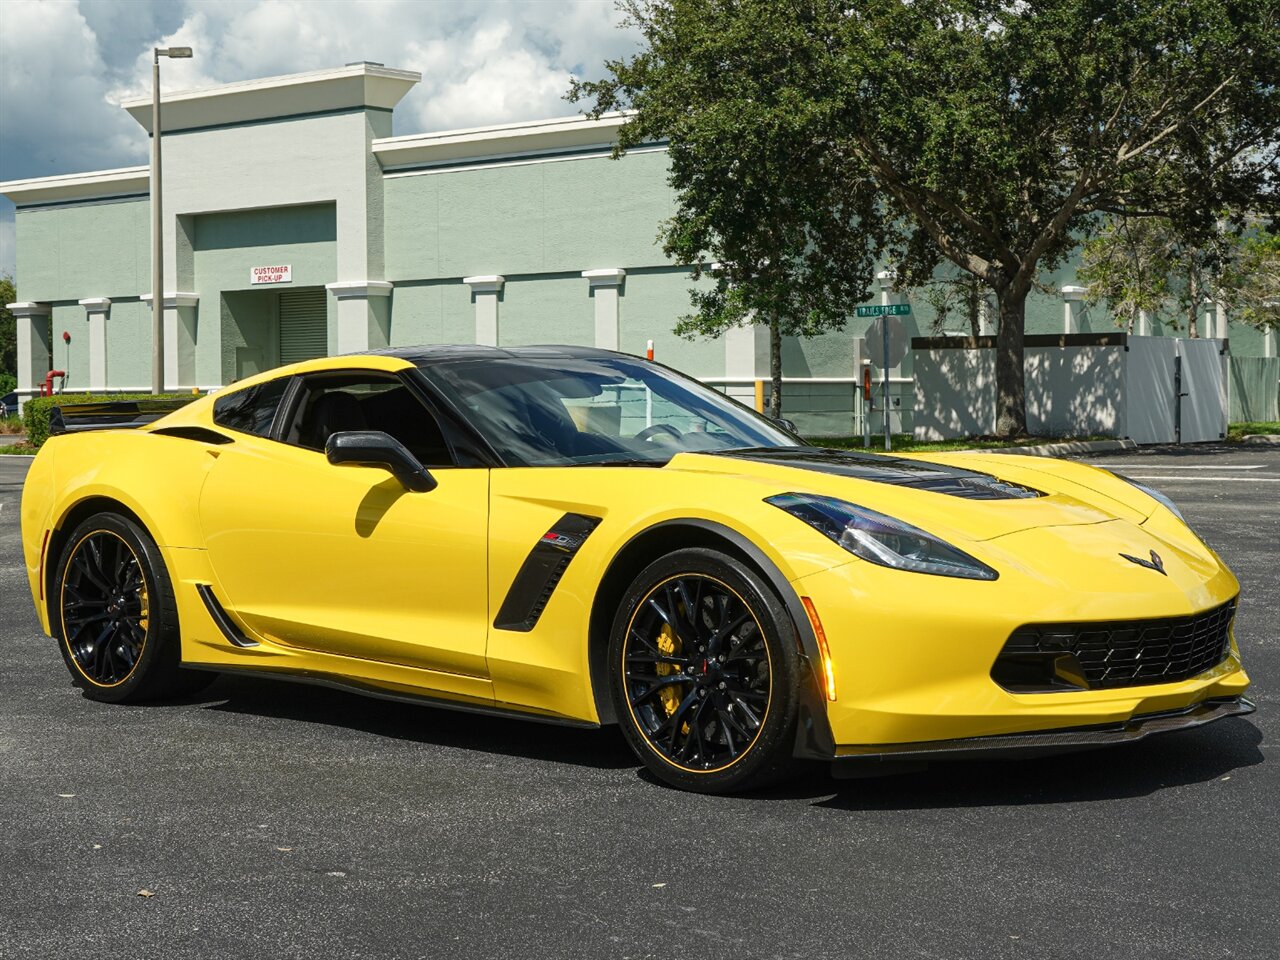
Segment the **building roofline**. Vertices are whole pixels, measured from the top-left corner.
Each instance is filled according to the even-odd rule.
[[[58,202],[62,201],[149,193],[149,167],[145,166],[130,167],[17,180],[0,183],[0,193],[18,205]]]
[[[385,67],[379,64],[361,62],[337,68],[243,81],[203,88],[162,93],[165,132],[257,121],[281,117],[363,107],[391,110],[421,78],[420,72]],[[150,133],[152,99],[145,96],[123,100],[119,105]]]
[[[457,161],[547,152],[596,146],[609,149],[616,143],[618,129],[631,117],[628,113],[615,112],[602,115],[598,120],[582,116],[553,118],[450,130],[372,140],[372,151],[385,170],[452,163]]]

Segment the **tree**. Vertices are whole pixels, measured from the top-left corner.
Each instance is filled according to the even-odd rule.
[[[932,332],[936,335],[945,332],[953,314],[958,314],[969,328],[971,337],[978,337],[981,333],[983,317],[989,306],[986,285],[979,279],[967,273],[933,278],[925,284],[921,293],[923,299],[933,310]]]
[[[1266,330],[1280,329],[1280,232],[1261,230],[1244,238],[1238,255],[1224,277],[1224,286],[1229,293],[1229,305],[1242,321]]]
[[[812,135],[822,122],[813,112],[825,108],[804,93],[820,83],[821,57],[813,57],[803,24],[780,6],[757,2],[739,16],[717,4],[706,8],[717,15],[713,25],[696,16],[703,6],[633,3],[627,8],[659,52],[607,65],[617,79],[574,84],[568,96],[575,100],[594,98],[596,115],[627,102],[640,110],[623,128],[615,155],[649,139],[669,139],[670,180],[678,199],[677,213],[661,227],[666,256],[694,266],[694,280],[709,275],[715,285],[690,291],[695,312],[680,319],[675,332],[685,336],[715,336],[734,326],[763,321],[770,330],[771,415],[781,415],[781,337],[805,336],[844,326],[851,305],[868,298],[877,265],[876,250],[859,234],[862,228],[883,232],[885,212],[868,189],[835,190],[827,178],[848,173],[831,168],[828,145]],[[715,66],[725,55],[735,58],[734,68],[722,73]],[[685,63],[697,66],[684,74]]]
[[[1106,301],[1118,324],[1124,324],[1132,332],[1141,314],[1156,314],[1166,307],[1172,295],[1171,280],[1175,269],[1174,243],[1165,221],[1155,218],[1120,218],[1112,218],[1099,233],[1085,242],[1082,249],[1082,264],[1076,276],[1088,291],[1086,298],[1091,305]],[[1190,335],[1197,336],[1193,325]]]
[[[17,365],[16,334],[16,320],[6,305],[16,301],[16,291],[13,278],[7,275],[0,275],[0,376],[16,377]],[[10,387],[5,393],[14,388]]]
[[[918,286],[945,259],[985,283],[998,305],[997,433],[1025,433],[1024,343],[1026,298],[1041,272],[1061,263],[1100,213],[1165,216],[1189,242],[1209,234],[1220,210],[1274,211],[1277,206],[1280,50],[1277,0],[841,0],[627,0],[623,5],[647,45],[633,57],[607,62],[603,80],[575,83],[569,97],[592,100],[592,114],[625,107],[635,112],[619,132],[619,151],[653,140],[669,140],[678,211],[662,230],[667,251],[694,263],[718,250],[756,249],[757,258],[724,259],[752,285],[760,262],[776,262],[822,316],[849,303],[846,271],[860,274],[867,260],[892,259],[904,280]],[[768,218],[781,209],[790,245],[777,243]],[[698,314],[710,329],[717,323],[704,301]],[[759,229],[763,235],[743,242],[725,238]],[[792,306],[776,294],[769,298],[778,308]],[[836,249],[852,256],[832,261]]]
[[[1132,330],[1140,312],[1155,313],[1172,308],[1186,316],[1186,329],[1191,337],[1199,336],[1198,319],[1207,302],[1221,303],[1236,319],[1261,326],[1271,325],[1280,309],[1280,239],[1252,219],[1243,219],[1237,228],[1225,222],[1201,244],[1189,245],[1166,218],[1112,218],[1101,231],[1085,243],[1079,278],[1088,288],[1087,300],[1094,304],[1105,300],[1118,320]]]

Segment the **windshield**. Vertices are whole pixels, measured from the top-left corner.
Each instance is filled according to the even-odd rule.
[[[425,376],[460,409],[509,465],[663,464],[678,452],[710,452],[744,448],[793,447],[800,441],[770,421],[696,381],[654,363],[617,356],[579,358],[518,356],[461,358],[433,363],[421,368]]]

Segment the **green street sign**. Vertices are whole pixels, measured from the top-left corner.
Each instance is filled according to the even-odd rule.
[[[887,315],[892,316],[903,316],[912,314],[911,306],[907,304],[891,304],[887,305],[857,306],[856,311],[857,318],[874,317]]]

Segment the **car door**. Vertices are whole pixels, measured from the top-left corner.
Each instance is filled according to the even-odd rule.
[[[200,517],[221,600],[248,628],[272,642],[306,650],[435,671],[426,684],[447,691],[476,694],[478,678],[486,678],[488,468],[454,466],[431,411],[395,376],[371,372],[321,373],[302,378],[273,427],[274,438],[248,435],[222,446],[200,496]],[[410,492],[385,470],[374,466],[329,464],[322,448],[328,434],[343,429],[382,429],[404,442],[431,470],[438,484],[430,492]]]

